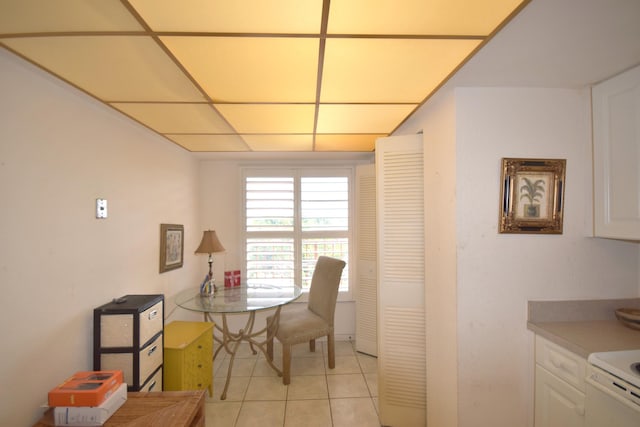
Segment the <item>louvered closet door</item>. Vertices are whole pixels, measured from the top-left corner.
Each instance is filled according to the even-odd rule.
[[[357,263],[356,312],[356,350],[360,352],[375,356],[378,354],[377,345],[377,308],[376,249],[376,187],[375,164],[357,166],[356,171],[357,247]]]
[[[426,346],[424,292],[424,188],[422,134],[378,139],[376,145],[376,162],[378,265],[378,375],[380,415],[382,424],[396,427],[409,426],[424,426],[426,422]]]

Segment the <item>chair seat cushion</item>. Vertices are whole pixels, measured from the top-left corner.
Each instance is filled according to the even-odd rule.
[[[281,310],[280,317],[276,337],[282,344],[293,344],[305,342],[328,334],[334,329],[319,316],[312,312],[306,307],[301,307],[288,310]]]

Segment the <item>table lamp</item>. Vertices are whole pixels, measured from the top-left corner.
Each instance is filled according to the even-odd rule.
[[[213,274],[213,259],[212,254],[216,252],[221,252],[225,251],[216,234],[215,230],[205,230],[202,239],[198,247],[195,251],[196,254],[208,254],[209,272],[207,277],[201,287],[201,294],[206,295],[212,295],[217,289],[215,283],[215,278]]]

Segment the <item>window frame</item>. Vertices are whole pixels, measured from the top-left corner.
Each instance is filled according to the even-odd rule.
[[[353,273],[356,268],[350,268],[354,257],[355,243],[355,167],[346,165],[328,167],[324,166],[244,166],[240,168],[241,216],[239,227],[239,234],[241,238],[241,267],[243,276],[246,277],[247,255],[247,238],[256,232],[248,232],[246,227],[247,215],[246,181],[247,177],[269,177],[290,176],[294,178],[294,230],[291,234],[294,240],[294,277],[298,284],[302,277],[301,247],[303,238],[313,238],[317,236],[326,237],[334,236],[347,238],[348,244],[347,263],[348,289],[339,291],[338,301],[353,301],[354,289]],[[333,232],[329,231],[317,232],[311,231],[303,232],[300,226],[301,218],[301,177],[331,177],[348,177],[348,228],[346,232],[342,231]],[[263,236],[283,237],[283,233],[276,232],[261,232]],[[308,290],[304,290],[299,300],[303,302],[308,300]]]

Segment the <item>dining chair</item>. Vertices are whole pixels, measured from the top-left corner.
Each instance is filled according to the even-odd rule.
[[[274,316],[267,317],[267,356],[273,361],[273,337],[277,338],[282,343],[282,360],[283,382],[286,385],[290,383],[291,361],[291,351],[292,345],[309,341],[310,351],[315,352],[315,339],[327,336],[328,365],[330,369],[335,368],[334,315],[341,275],[346,263],[341,260],[321,255],[317,260],[312,277],[307,305],[300,307],[283,307],[276,322],[272,321]]]

